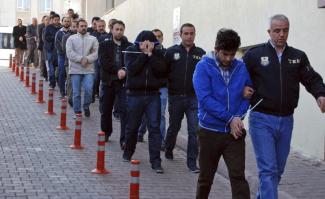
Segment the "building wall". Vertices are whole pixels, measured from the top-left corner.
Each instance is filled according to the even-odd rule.
[[[126,22],[126,34],[132,42],[140,30],[147,29],[159,28],[164,32],[165,38],[165,46],[172,46],[173,36],[173,9],[180,6],[180,19],[181,23],[190,22],[196,26],[197,32],[196,44],[207,50],[213,49],[214,42],[217,30],[223,27],[232,28],[238,31],[242,39],[242,46],[248,46],[267,41],[268,37],[267,31],[268,25],[268,20],[271,15],[281,13],[285,14],[289,17],[291,24],[288,43],[292,46],[304,50],[307,54],[313,67],[323,76],[325,76],[325,62],[324,55],[325,40],[322,38],[325,31],[325,9],[318,8],[318,1],[302,0],[269,0],[265,1],[255,0],[243,0],[239,1],[233,0],[206,0],[202,1],[192,0],[141,0],[141,4],[136,0],[127,0],[103,17],[107,20],[110,18],[117,18]],[[324,159],[325,122],[313,98],[302,87],[301,92],[300,102],[295,114],[295,123],[292,142],[292,147],[306,155],[320,159]]]
[[[16,10],[16,0],[7,0],[7,2],[5,3],[1,3],[2,5],[0,7],[0,26],[12,26],[16,25],[16,12],[13,12],[13,10]]]

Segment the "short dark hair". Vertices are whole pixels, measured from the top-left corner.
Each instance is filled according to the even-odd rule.
[[[55,11],[50,11],[50,15],[52,15],[56,14]]]
[[[74,11],[71,7],[70,9],[69,7],[68,12],[70,11],[74,12]]]
[[[72,16],[72,19],[78,19],[79,17],[78,13],[74,13]]]
[[[159,29],[153,29],[152,32],[160,32],[161,34],[162,36],[163,34],[163,32]]]
[[[60,15],[55,13],[53,15],[52,14],[50,18],[52,19],[56,18],[60,18]]]
[[[112,23],[112,28],[113,28],[115,24],[119,24],[123,26],[125,29],[125,25],[124,22],[120,20],[117,20]]]
[[[223,28],[219,30],[216,37],[215,47],[216,49],[225,50],[237,50],[239,47],[241,43],[241,40],[237,32],[231,29],[229,29]]]
[[[100,17],[96,17],[98,16],[92,18],[92,23],[95,21],[100,20]]]
[[[184,27],[189,27],[194,28],[194,32],[195,30],[195,26],[193,24],[189,23],[186,23],[182,25],[180,29],[180,33],[181,35]]]
[[[87,21],[81,18],[81,19],[78,20],[76,24],[77,26],[78,27],[79,27],[79,23],[83,22],[87,23]]]

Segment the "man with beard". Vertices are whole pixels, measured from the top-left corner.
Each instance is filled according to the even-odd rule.
[[[120,143],[122,150],[124,147],[125,138],[126,116],[126,91],[124,86],[125,82],[126,74],[126,70],[124,67],[124,56],[122,52],[128,47],[132,45],[127,39],[124,35],[125,25],[122,21],[115,21],[113,24],[112,35],[112,39],[107,39],[100,43],[99,52],[99,59],[101,66],[100,77],[101,81],[100,94],[100,102],[101,124],[101,129],[105,134],[105,141],[107,141],[112,133],[112,112],[114,104],[115,98],[118,98],[118,104],[120,111],[121,121],[121,128]]]
[[[45,50],[46,48],[47,53],[48,69],[48,73],[50,84],[49,86],[52,88],[55,88],[56,83],[55,78],[55,66],[57,62],[57,57],[54,42],[55,44],[55,36],[56,34],[60,29],[61,28],[59,23],[60,21],[60,16],[57,14],[53,14],[51,18],[52,23],[45,28],[44,38],[45,36],[44,45]]]
[[[98,57],[98,42],[96,38],[92,36],[87,33],[87,23],[84,19],[80,19],[77,23],[78,33],[73,35],[68,38],[66,45],[66,50],[67,56],[69,60],[69,73],[71,76],[72,87],[73,93],[73,108],[76,115],[82,113],[81,106],[81,90],[83,87],[84,93],[83,109],[86,117],[90,117],[90,113],[89,106],[91,104],[92,92],[94,80],[94,63]]]
[[[25,66],[28,67],[30,63],[33,63],[34,67],[37,67],[39,63],[38,62],[37,43],[37,36],[38,38],[37,31],[37,18],[32,18],[32,24],[27,26],[26,38],[27,42],[27,55],[25,61]]]
[[[62,19],[62,23],[63,27],[56,33],[55,38],[55,47],[57,51],[58,59],[58,81],[61,97],[62,98],[66,95],[65,86],[66,77],[65,64],[65,54],[63,50],[62,41],[62,37],[66,34],[68,33],[71,21],[70,18],[66,17],[63,17]]]
[[[26,26],[22,25],[22,21],[23,20],[19,19],[17,20],[18,24],[17,26],[14,26],[12,35],[13,35],[14,40],[15,54],[16,62],[19,66],[22,63],[23,59],[24,52],[26,48],[26,36],[25,38],[26,30]]]
[[[76,34],[77,32],[77,22],[73,21],[72,21],[70,26],[69,31],[67,34],[63,35],[62,40],[62,46],[63,52],[65,56],[65,67],[67,76],[66,87],[66,93],[68,98],[68,102],[71,107],[73,106],[72,99],[72,92],[71,79],[69,74],[69,65],[68,63],[69,61],[66,55],[66,43],[68,38],[72,35]]]

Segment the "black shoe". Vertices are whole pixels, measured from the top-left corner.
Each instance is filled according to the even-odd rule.
[[[165,150],[165,158],[169,160],[173,160],[174,159],[173,152],[171,151]]]
[[[109,137],[111,137],[107,134],[105,134],[105,142],[108,142],[109,141]]]
[[[144,142],[144,140],[143,136],[138,136],[137,141],[138,142]]]
[[[163,168],[159,165],[157,166],[152,166],[152,168],[156,173],[160,174],[164,173],[164,172]]]
[[[130,162],[131,160],[131,156],[127,155],[124,151],[123,156],[123,162]]]
[[[71,106],[69,107],[73,107],[73,102],[71,98],[69,99],[68,100],[68,104]]]
[[[89,107],[88,109],[84,109],[84,113],[85,117],[90,117],[90,112]]]
[[[199,173],[200,171],[200,169],[199,168],[195,166],[196,167],[190,168],[189,167],[190,172],[195,173]]]
[[[126,148],[126,144],[124,142],[120,144],[121,149],[123,152]]]

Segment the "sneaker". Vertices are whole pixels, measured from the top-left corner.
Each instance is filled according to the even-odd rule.
[[[165,158],[169,160],[173,160],[174,159],[173,152],[171,151],[165,150]]]
[[[124,152],[123,154],[123,158],[122,156],[123,159],[123,162],[130,162],[131,161],[131,157]]]
[[[126,148],[126,144],[124,142],[120,144],[121,149],[123,152]]]
[[[90,117],[90,112],[89,107],[88,109],[84,109],[84,113],[85,117]]]
[[[157,166],[152,166],[152,168],[156,173],[160,174],[164,173],[164,172],[163,168],[159,165]]]
[[[144,142],[144,140],[143,136],[138,136],[137,141],[138,142]]]
[[[109,135],[107,134],[105,134],[105,142],[108,142],[109,140]]]
[[[200,169],[199,168],[195,166],[195,167],[188,169],[191,171],[189,172],[195,173],[199,173],[200,171]]]

